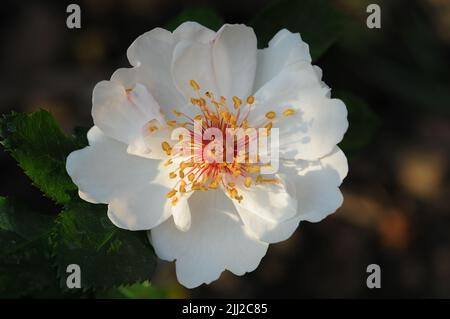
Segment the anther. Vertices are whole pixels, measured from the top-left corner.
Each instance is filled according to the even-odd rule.
[[[167,198],[171,198],[178,192],[174,189],[170,191],[166,194],[166,196]]]
[[[163,151],[165,151],[167,155],[169,155],[170,157],[172,149],[169,144],[168,142],[162,142],[161,146],[162,146]]]
[[[233,96],[232,101],[233,99],[234,108],[237,109],[241,106],[242,103],[241,98],[240,100],[237,96]]]
[[[190,86],[196,91],[200,90],[200,87],[198,83],[194,80],[190,80]]]
[[[270,119],[274,119],[276,117],[276,113],[272,111],[271,111],[269,112],[268,112],[265,114],[266,118]]]
[[[295,114],[295,110],[291,108],[289,108],[287,109],[283,112],[284,117],[285,116],[286,117],[291,116]]]
[[[248,175],[245,179],[244,183],[245,187],[249,188],[251,186],[252,182],[252,178],[249,176]]]
[[[149,126],[148,130],[150,130],[148,131],[152,133],[158,129],[156,126]]]

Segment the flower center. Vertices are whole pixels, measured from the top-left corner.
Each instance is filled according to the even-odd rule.
[[[173,113],[183,120],[171,120],[166,123],[175,130],[182,128],[178,143],[172,148],[167,140],[161,143],[162,150],[170,157],[164,164],[168,167],[173,167],[176,162],[177,167],[169,172],[170,179],[178,179],[174,187],[166,196],[171,199],[173,205],[177,204],[179,195],[198,190],[206,191],[222,186],[233,200],[242,201],[243,197],[236,186],[239,181],[246,189],[255,184],[270,183],[278,183],[277,178],[265,178],[260,174],[262,166],[271,166],[260,162],[257,152],[258,146],[252,148],[252,143],[259,140],[262,135],[268,136],[273,126],[273,121],[277,116],[275,110],[265,113],[265,120],[258,130],[249,126],[248,116],[256,104],[254,96],[247,96],[245,105],[240,97],[235,96],[229,101],[223,96],[217,98],[210,92],[201,93],[199,84],[194,80],[190,80],[190,85],[196,95],[190,99],[191,104],[198,109],[198,115],[191,117],[174,109]],[[294,109],[288,108],[283,111],[283,116],[287,117],[295,114]]]

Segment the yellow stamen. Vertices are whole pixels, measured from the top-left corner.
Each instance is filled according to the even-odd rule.
[[[175,127],[177,125],[177,121],[175,120],[168,120],[170,121],[166,121],[167,125],[169,125],[171,127]]]
[[[249,176],[248,175],[245,179],[244,183],[245,187],[249,188],[251,186],[252,182],[252,178]]]
[[[174,172],[170,172],[169,176],[172,180],[173,179],[177,177],[177,174]]]
[[[248,104],[251,105],[253,104],[255,100],[254,96],[248,96],[247,101]]]
[[[241,105],[242,103],[241,98],[240,100],[237,96],[233,96],[232,101],[233,99],[233,104],[235,109],[238,109]]]
[[[247,171],[250,173],[259,173],[260,171],[260,167],[255,165],[253,166],[249,166],[247,167]]]
[[[287,109],[283,112],[284,117],[285,116],[286,117],[291,116],[295,114],[295,110],[291,108],[289,108]]]
[[[168,142],[162,142],[161,146],[162,146],[163,151],[165,151],[167,155],[169,155],[170,157],[172,149],[169,144]]]
[[[183,180],[181,180],[179,190],[181,193],[185,193],[186,192],[185,185],[186,187],[186,182]]]
[[[195,91],[199,91],[200,89],[200,87],[198,83],[194,80],[190,80],[190,85]]]
[[[279,182],[279,180],[275,178],[266,179],[262,177],[264,176],[258,175],[256,178],[256,182],[260,184],[264,183],[269,184],[278,184]]]
[[[238,196],[238,192],[236,188],[231,188],[229,191],[230,195],[232,198],[236,198]]]
[[[273,125],[272,122],[270,122],[263,127],[270,131]]]
[[[274,119],[276,117],[276,113],[272,111],[271,111],[269,112],[268,112],[265,114],[266,118],[270,119]]]
[[[170,158],[169,160],[167,160],[164,164],[164,166],[168,166],[174,163],[173,162]]]
[[[156,126],[149,126],[148,130],[152,133],[158,129]]]
[[[170,191],[166,194],[166,196],[167,198],[171,198],[178,192],[174,189]]]
[[[197,100],[199,106],[201,107],[205,107],[206,105],[206,100],[203,98],[201,98]]]

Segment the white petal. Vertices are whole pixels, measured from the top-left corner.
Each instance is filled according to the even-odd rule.
[[[113,223],[122,228],[133,230],[149,229],[155,226],[170,216],[170,211],[165,208],[165,195],[170,188],[169,182],[161,176],[160,167],[160,161],[149,160],[130,155],[126,152],[126,145],[105,136],[97,127],[93,127],[88,134],[90,146],[72,153],[67,157],[66,168],[73,181],[79,188],[81,197],[85,200],[95,203],[104,203],[109,204],[108,215]]]
[[[151,66],[156,66],[157,58],[161,64],[168,61],[166,60],[171,58],[163,55],[172,50],[173,44],[173,37],[171,32],[161,28],[156,28],[139,36],[130,46],[127,51],[127,56],[131,65],[136,66],[144,64]]]
[[[221,95],[229,99],[236,96],[244,99],[252,93],[256,67],[256,61],[257,43],[256,36],[252,28],[242,25],[224,25],[218,32],[213,47],[213,55],[214,69],[216,76],[218,88]]]
[[[330,99],[326,97],[318,96],[308,96],[306,95],[291,101],[290,105],[296,110],[296,114],[280,121],[279,125],[280,129],[280,157],[285,158],[311,160],[320,158],[331,152],[334,148],[342,139],[348,127],[347,112],[345,104],[340,99]]]
[[[182,231],[187,231],[190,229],[191,223],[191,215],[190,208],[188,202],[188,198],[190,197],[184,196],[176,205],[172,207],[172,214],[174,222],[177,228]]]
[[[301,220],[306,220],[312,222],[318,222],[334,212],[342,205],[343,198],[341,193],[339,187],[348,170],[346,158],[338,148],[335,148],[331,154],[317,161],[300,161],[302,160],[293,161],[281,160],[280,171],[289,176],[295,185],[296,196],[298,203],[298,215]]]
[[[216,95],[217,95],[217,90],[216,81],[214,74],[212,62],[211,47],[210,45],[197,42],[182,40],[176,46],[174,52],[171,70],[175,84],[188,101],[192,97],[197,97],[190,84],[190,80],[195,80],[200,86],[202,91],[209,91]]]
[[[257,105],[251,108],[249,122],[254,126],[261,126],[268,122],[264,115],[271,110],[277,113],[276,119],[272,120],[273,127],[279,129],[280,155],[283,158],[313,160],[322,157],[331,152],[335,145],[339,143],[348,127],[347,110],[342,101],[335,99],[329,99],[327,96],[329,89],[323,86],[312,66],[298,63],[284,70],[277,76],[262,87],[255,95]],[[293,109],[295,114],[287,117],[283,116],[283,112],[288,109]]]
[[[282,177],[278,175],[274,177],[280,181],[276,184],[255,184],[248,188],[245,187],[242,182],[237,182],[236,187],[238,190],[239,195],[243,195],[243,199],[239,202],[236,200],[232,200],[238,211],[242,208],[270,221],[278,223],[289,219],[295,216],[297,212],[297,201],[288,191],[287,187],[284,183]]]
[[[159,126],[156,122],[152,121],[141,130],[141,134],[128,146],[127,151],[130,155],[131,154],[152,159],[158,159],[163,160],[168,158],[168,156],[162,148],[162,143],[167,142],[170,146],[175,142],[171,140],[172,129],[167,126]],[[159,128],[155,131],[151,131],[149,127],[156,126]]]
[[[323,88],[327,89],[327,94],[325,95],[329,98],[331,98],[331,89],[326,83],[322,81],[322,77],[323,73],[321,68],[315,65],[313,67],[318,79],[319,79]]]
[[[291,100],[305,95],[312,95],[325,96],[326,90],[322,88],[321,83],[317,76],[315,69],[310,65],[301,63],[296,63],[285,69],[259,89],[255,94],[255,97],[257,105],[252,109],[249,119],[251,124],[257,124],[264,119],[265,114],[269,111],[281,111],[288,107]]]
[[[309,46],[303,41],[298,33],[292,33],[285,29],[278,32],[269,43],[269,47],[258,51],[256,75],[254,89],[257,90],[281,72],[285,68],[289,67],[290,65],[298,62],[311,63],[311,57],[309,51]]]
[[[128,155],[126,151],[126,145],[122,143],[107,137],[95,126],[88,133],[88,138],[90,145],[80,150],[72,152],[68,157],[66,162],[66,166],[68,173],[81,192],[85,193],[99,203],[107,203],[120,192],[129,188],[134,188],[136,184],[143,183],[157,174],[157,163],[155,162]]]
[[[176,228],[172,219],[151,230],[151,241],[158,256],[162,259],[170,261],[176,259],[176,271],[179,282],[190,289],[205,283],[209,283],[219,278],[220,274],[226,269],[238,275],[242,275],[246,272],[253,271],[258,265],[261,259],[265,255],[268,245],[256,239],[249,234],[237,215],[232,204],[222,192],[218,190],[205,192],[195,192],[189,200],[189,204],[192,212],[192,223],[190,229],[184,233]]]
[[[190,21],[183,23],[175,29],[173,33],[175,41],[177,42],[181,40],[189,40],[204,43],[212,42],[215,37],[216,33],[210,29],[203,26],[196,22]]]
[[[129,92],[120,84],[110,81],[101,81],[95,87],[93,93],[93,104],[92,113],[94,124],[100,128],[106,135],[127,144],[131,143],[136,137],[140,135],[142,129],[147,122],[155,119],[162,120],[162,116],[159,111],[159,106],[144,86],[140,84],[136,84]]]
[[[128,59],[134,68],[125,68],[119,69],[112,75],[111,80],[120,83],[126,87],[134,87],[135,83],[140,83],[144,84],[165,113],[170,117],[170,110],[175,107],[180,108],[187,102],[174,85],[170,69],[173,52],[176,42],[172,34],[166,30],[157,28],[140,36],[132,43],[127,52]]]
[[[108,205],[108,216],[113,224],[120,228],[133,231],[140,230],[148,230],[157,226],[169,218],[172,212],[170,203],[166,198],[166,194],[170,189],[162,185],[153,183],[149,183],[138,189],[131,190],[127,193],[122,193],[113,198]]]
[[[320,161],[324,167],[330,167],[330,168],[335,170],[339,175],[341,184],[348,172],[348,162],[346,157],[342,150],[338,147],[336,146],[331,153],[320,159]]]
[[[243,222],[248,229],[259,239],[264,242],[270,243],[274,243],[282,241],[288,239],[298,227],[300,220],[299,216],[294,217],[281,222],[275,222],[260,216],[256,212],[252,212],[246,209],[240,208],[239,210],[239,214]]]

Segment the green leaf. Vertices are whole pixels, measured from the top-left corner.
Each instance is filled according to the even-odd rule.
[[[192,8],[184,10],[180,13],[167,24],[167,29],[171,31],[175,30],[178,26],[184,22],[189,21],[194,21],[199,23],[206,27],[216,31],[224,24],[224,20],[218,16],[216,12],[209,8]]]
[[[145,282],[135,284],[128,286],[122,286],[105,291],[97,293],[95,298],[104,299],[165,299],[170,297],[170,292],[164,289],[157,287],[151,285],[149,281],[143,281]]]
[[[54,251],[61,287],[65,288],[67,276],[66,270],[68,265],[73,264],[79,265],[81,269],[81,283],[83,289],[97,288],[106,288],[132,284],[150,279],[153,273],[156,262],[154,253],[144,232],[135,232],[119,229],[111,223],[107,216],[105,206],[85,203],[78,203],[60,214],[57,221],[54,234],[55,245]]]
[[[53,217],[48,215],[36,213],[16,202],[0,197],[0,297],[13,298],[25,296],[34,296],[45,290],[47,295],[57,294],[57,287],[56,272],[51,260],[51,252],[48,238],[53,224]]]
[[[10,200],[0,196],[0,230],[5,231],[13,232],[25,239],[32,240],[40,236],[44,233],[49,232],[54,218],[53,216],[29,211],[24,205]]]
[[[17,113],[14,112],[0,117],[0,142],[6,149],[15,158],[19,165],[38,188],[42,190],[46,195],[61,204],[65,204],[71,199],[71,195],[76,194],[77,189],[66,172],[65,165],[66,159],[69,153],[84,146],[82,140],[66,136],[61,130],[52,116],[49,112],[42,110],[31,114]]]
[[[285,28],[292,32],[299,32],[303,40],[309,44],[311,53],[313,60],[318,59],[337,39],[339,35],[341,27],[341,15],[329,5],[329,1],[323,0],[285,0],[283,1],[276,1],[264,9],[255,17],[251,23],[258,37],[260,47],[265,47],[273,36],[280,30]]]
[[[370,143],[380,123],[378,116],[374,113],[364,100],[349,93],[337,93],[335,96],[343,100],[347,107],[348,113],[349,128],[345,135],[343,140],[339,145],[346,153],[351,154],[361,149]]]

